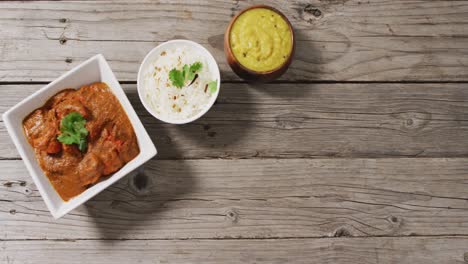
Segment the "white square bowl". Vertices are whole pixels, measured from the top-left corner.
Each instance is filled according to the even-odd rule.
[[[25,99],[10,109],[2,116],[7,129],[14,143],[48,208],[54,218],[58,219],[85,202],[109,186],[133,171],[156,155],[157,151],[153,143],[108,64],[102,55],[98,54],[79,65]],[[66,202],[62,200],[49,181],[37,162],[34,151],[23,132],[22,122],[27,115],[36,109],[44,105],[47,100],[54,95],[65,88],[73,88],[77,89],[84,85],[90,84],[96,82],[105,82],[110,88],[124,109],[134,129],[137,138],[140,151],[139,155],[129,162],[123,167],[105,180],[103,180],[89,188],[82,193]]]

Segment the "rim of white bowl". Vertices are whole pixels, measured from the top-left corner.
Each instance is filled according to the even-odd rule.
[[[220,90],[221,78],[218,64],[213,56],[206,48],[199,44],[193,41],[181,39],[175,39],[160,44],[154,48],[149,52],[147,54],[140,65],[137,78],[137,89],[140,100],[145,108],[151,115],[157,119],[166,123],[177,124],[186,124],[194,121],[200,118],[210,110],[217,98]],[[217,90],[210,100],[210,102],[196,115],[187,119],[167,119],[160,116],[153,111],[147,104],[143,97],[143,88],[141,82],[143,71],[143,67],[148,61],[151,56],[165,46],[169,45],[174,43],[187,44],[199,49],[208,55],[208,59],[214,60],[214,67],[216,71],[215,75],[217,76]]]

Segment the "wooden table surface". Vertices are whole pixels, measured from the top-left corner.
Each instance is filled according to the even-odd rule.
[[[0,120],[0,263],[367,263],[468,263],[468,1],[428,0],[399,0],[183,1],[106,1],[0,2],[0,113],[94,54],[101,53],[106,57],[159,150],[159,155],[146,165],[146,173],[133,178],[128,176],[60,220],[53,220]],[[189,39],[201,43],[213,53],[222,71],[222,88],[216,105],[201,120],[182,126],[164,124],[151,117],[140,103],[136,90],[136,75],[140,63],[147,52],[160,43],[175,38]],[[291,21],[297,33],[297,53],[289,71],[274,83],[259,85],[247,84],[233,74],[226,62],[222,48],[224,30],[232,16],[244,8],[257,3],[266,3],[283,11]]]

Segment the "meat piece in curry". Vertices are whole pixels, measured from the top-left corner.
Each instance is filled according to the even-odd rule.
[[[105,83],[94,83],[84,86],[77,90],[71,89],[65,89],[49,99],[43,107],[37,109],[24,119],[23,126],[26,137],[33,148],[39,164],[62,199],[66,201],[82,192],[105,176],[109,175],[117,171],[140,153],[135,133],[131,124],[119,101]],[[85,126],[88,132],[86,137],[87,149],[81,152],[77,144],[63,144],[57,138],[61,133],[61,120],[70,113],[79,113],[86,121]]]

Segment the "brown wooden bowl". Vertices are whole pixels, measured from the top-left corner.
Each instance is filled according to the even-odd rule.
[[[293,59],[295,48],[294,30],[290,22],[284,14],[278,10],[272,7],[265,5],[254,5],[243,10],[232,19],[226,30],[224,37],[224,50],[228,63],[234,72],[241,78],[250,82],[268,82],[276,79],[286,72]],[[272,70],[268,71],[261,72],[252,70],[247,68],[240,63],[235,57],[231,49],[230,40],[230,32],[234,23],[240,15],[247,11],[256,8],[263,8],[271,10],[275,12],[281,16],[286,22],[291,32],[292,44],[292,48],[288,58],[282,65]]]

